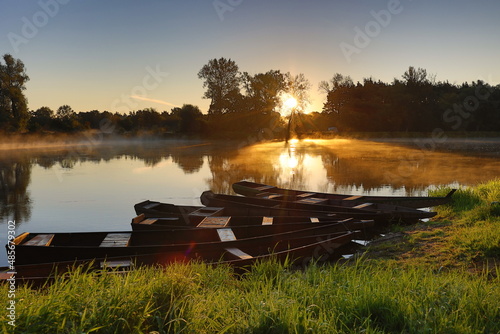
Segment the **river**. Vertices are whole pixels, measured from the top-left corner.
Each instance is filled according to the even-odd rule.
[[[251,145],[235,142],[188,141],[173,140],[151,141],[124,141],[97,143],[88,142],[80,145],[41,147],[34,149],[13,149],[0,151],[0,243],[6,244],[9,221],[15,221],[15,233],[30,232],[99,231],[130,230],[130,222],[134,215],[133,204],[148,199],[177,204],[200,205],[199,196],[204,190],[230,194],[232,183],[245,179],[276,186],[314,191],[356,194],[403,195],[427,195],[429,190],[444,186],[459,187],[473,185],[500,177],[500,139],[395,139],[379,140],[330,139],[325,140],[293,140],[287,144],[283,142],[268,142]],[[0,264],[6,264],[6,255],[3,250],[0,254]]]

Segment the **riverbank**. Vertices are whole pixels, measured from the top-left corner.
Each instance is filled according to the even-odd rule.
[[[49,333],[87,332],[110,333],[157,333],[177,332],[216,333],[307,333],[498,333],[500,329],[500,204],[495,203],[500,199],[500,179],[476,186],[458,190],[452,203],[438,208],[438,216],[429,222],[406,227],[394,226],[390,232],[345,263],[319,263],[300,269],[272,262],[260,263],[241,276],[236,276],[231,268],[222,266],[214,268],[199,264],[169,266],[165,270],[144,268],[125,275],[100,275],[78,271],[69,278],[37,291],[18,285],[16,292],[16,333]],[[0,317],[2,332],[12,332],[5,308]],[[1,305],[8,305],[8,286],[2,285],[0,295]],[[433,195],[443,194],[449,189],[438,189]]]

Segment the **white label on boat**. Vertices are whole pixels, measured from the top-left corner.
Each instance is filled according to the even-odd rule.
[[[273,223],[273,217],[263,217],[262,221],[262,225],[272,225]]]
[[[310,219],[312,223],[318,223],[319,221],[319,219],[315,217],[311,217]]]
[[[231,228],[222,228],[221,229],[217,229],[217,232],[221,241],[232,241],[236,240],[236,238]]]

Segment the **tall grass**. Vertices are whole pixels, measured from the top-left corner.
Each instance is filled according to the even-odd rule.
[[[453,199],[451,203],[437,208],[439,219],[446,219],[452,222],[452,227],[450,230],[450,241],[461,256],[471,260],[474,259],[485,259],[489,257],[500,257],[500,178],[474,187],[460,189],[453,195]],[[446,193],[449,189],[445,188],[432,192],[435,195]]]
[[[123,275],[114,274],[98,276],[94,274],[77,271],[70,279],[58,281],[54,284],[38,291],[18,286],[16,333],[146,333],[156,331],[160,333],[498,333],[500,329],[500,279],[474,276],[462,271],[435,273],[422,268],[402,269],[395,266],[375,264],[360,260],[352,265],[312,265],[302,271],[292,270],[276,262],[265,262],[258,264],[247,273],[239,276],[235,275],[230,268],[179,264],[164,269],[145,268]],[[2,317],[2,328],[7,334],[11,328]],[[6,288],[2,286],[1,298],[6,297]]]

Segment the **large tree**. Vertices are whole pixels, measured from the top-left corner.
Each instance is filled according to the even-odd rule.
[[[210,105],[209,114],[221,114],[229,111],[234,97],[239,95],[241,76],[237,64],[231,59],[220,58],[218,59],[212,59],[199,71],[198,76],[200,79],[204,79],[203,87],[208,88],[203,97],[212,100]]]
[[[286,86],[285,91],[296,99],[297,103],[295,110],[299,112],[303,112],[307,107],[310,103],[309,92],[311,85],[310,83],[303,73],[297,75],[293,75],[289,72],[285,74]]]
[[[3,57],[5,64],[0,63],[0,124],[4,127],[11,127],[19,131],[24,131],[29,119],[29,113],[27,105],[27,100],[23,93],[25,89],[25,84],[29,79],[28,75],[26,74],[24,65],[22,61],[14,58],[9,54],[5,54]]]
[[[421,85],[429,82],[428,78],[427,77],[427,72],[424,68],[419,68],[415,69],[412,65],[409,68],[403,75],[404,82],[408,85]]]
[[[286,84],[285,75],[278,70],[271,70],[265,73],[260,73],[253,76],[250,75],[246,72],[243,73],[243,84],[245,88],[249,107],[253,110],[269,112],[280,106],[280,95],[286,88]]]

